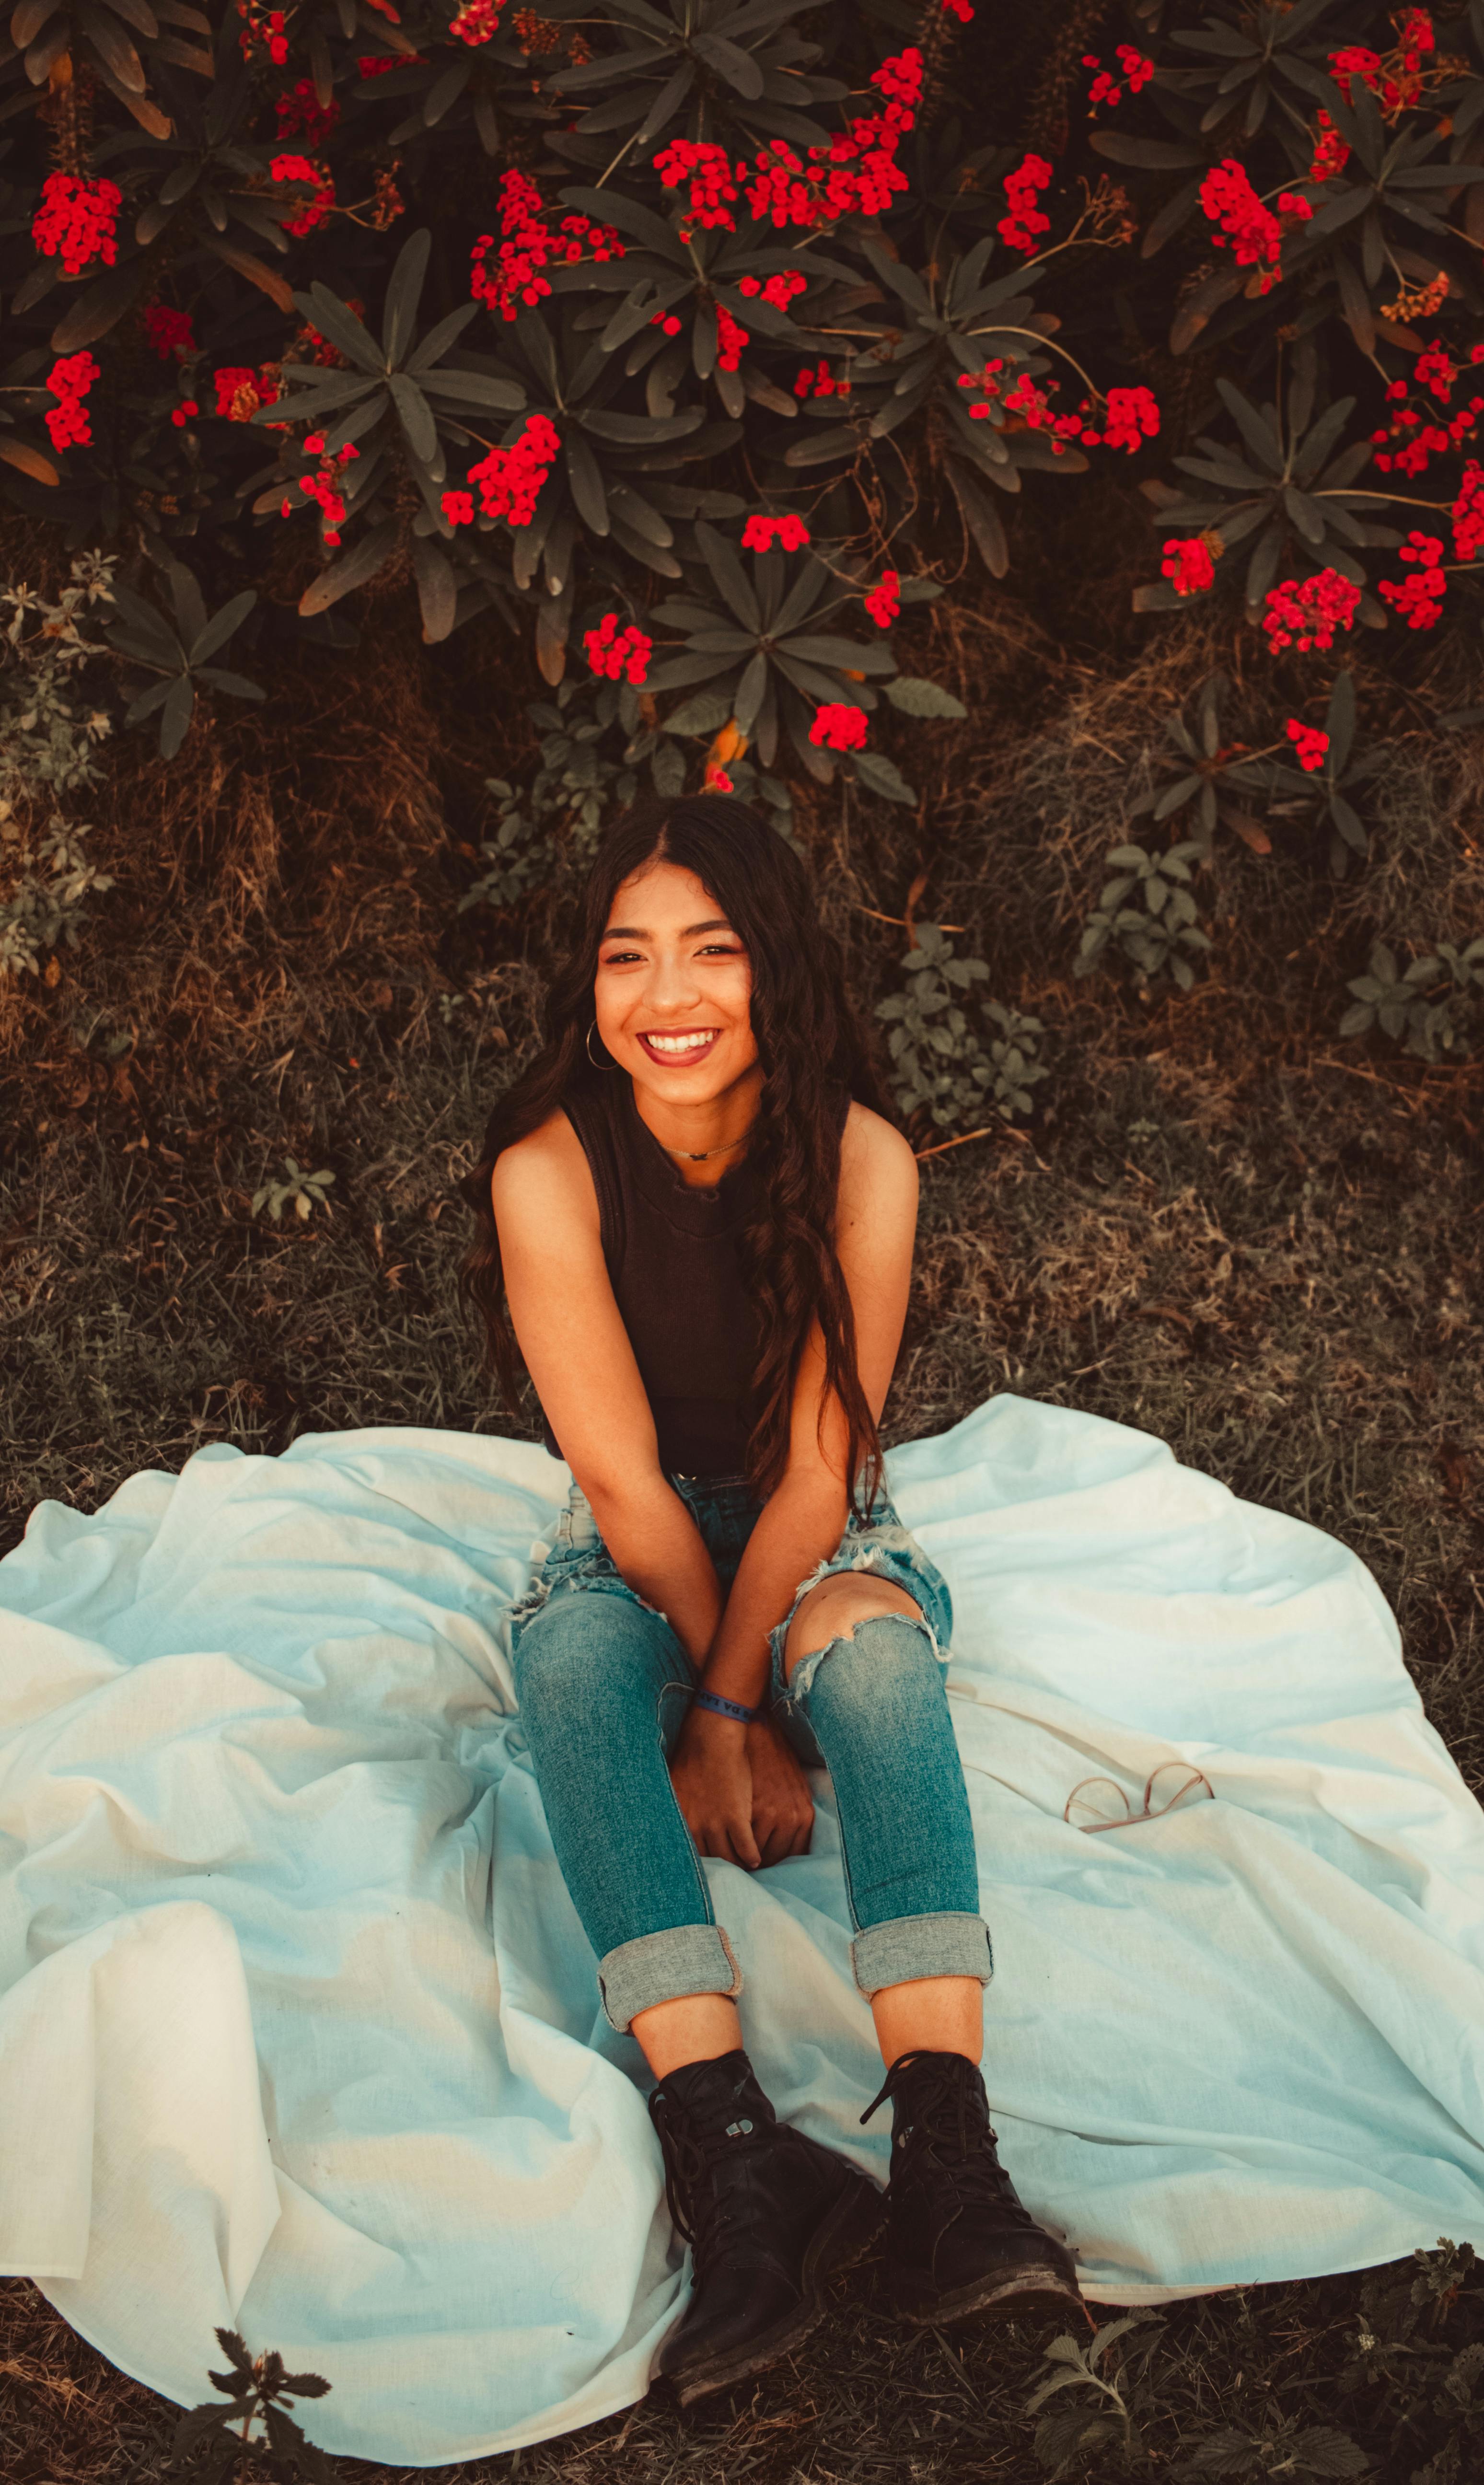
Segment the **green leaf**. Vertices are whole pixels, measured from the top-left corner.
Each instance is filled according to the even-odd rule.
[[[426,272],[432,238],[429,228],[422,227],[409,235],[398,254],[386,291],[382,332],[383,349],[388,366],[398,365],[415,329],[416,314]]]
[[[257,590],[249,589],[233,598],[216,613],[189,645],[189,661],[192,667],[203,664],[228,642],[257,602]]]
[[[906,714],[919,717],[963,719],[969,711],[955,696],[938,684],[922,678],[900,676],[885,684],[885,696],[892,705]]]
[[[733,711],[729,699],[716,692],[702,692],[695,695],[662,722],[662,730],[667,733],[690,735],[714,734],[729,722]]]
[[[889,801],[914,807],[919,800],[917,792],[902,777],[893,761],[882,753],[862,750],[849,754],[857,778],[870,791]]]
[[[374,527],[350,550],[329,565],[305,590],[297,609],[305,618],[324,611],[348,592],[365,584],[377,573],[395,549],[400,531],[398,522],[393,518]]]

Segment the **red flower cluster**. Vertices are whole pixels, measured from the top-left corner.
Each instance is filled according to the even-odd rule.
[[[1168,538],[1163,545],[1162,574],[1172,584],[1177,594],[1184,595],[1206,590],[1214,584],[1215,566],[1210,550],[1204,538],[1199,536],[1191,539]]]
[[[237,13],[245,21],[239,41],[243,58],[250,60],[256,47],[264,47],[274,66],[282,66],[288,59],[289,43],[286,28],[286,13],[280,9],[265,13],[258,4],[258,0],[237,0]]]
[[[313,195],[303,205],[297,215],[287,223],[285,231],[297,237],[307,235],[327,220],[335,205],[334,181],[327,170],[302,155],[286,153],[273,158],[269,168],[271,179],[281,183],[303,183],[312,189]]]
[[[972,22],[976,13],[970,0],[942,0],[944,14],[950,15],[963,25]]]
[[[792,299],[798,294],[807,290],[808,279],[797,271],[779,272],[762,281],[753,276],[741,277],[738,289],[748,297],[759,296],[781,312],[786,312]]]
[[[1096,70],[1088,97],[1089,107],[1094,112],[1103,102],[1113,108],[1121,101],[1123,89],[1114,73],[1103,68],[1098,55],[1083,55],[1083,65]],[[1130,92],[1137,95],[1154,74],[1154,62],[1141,55],[1133,44],[1123,43],[1115,46],[1115,56]]]
[[[1342,171],[1349,159],[1351,150],[1330,115],[1321,108],[1317,115],[1313,157],[1307,178],[1320,184]]]
[[[1442,615],[1447,581],[1441,565],[1443,549],[1443,541],[1413,529],[1398,554],[1401,561],[1416,564],[1415,573],[1399,582],[1379,581],[1379,592],[1415,630],[1432,628]]]
[[[626,255],[616,232],[577,213],[563,217],[556,233],[538,220],[547,212],[536,185],[513,168],[502,175],[500,182],[500,233],[480,235],[472,255],[471,293],[507,321],[514,320],[522,304],[531,306],[552,289],[541,271],[548,260],[571,264],[588,256],[598,261]],[[489,252],[496,252],[496,267],[485,264]]]
[[[1156,436],[1160,428],[1160,409],[1151,392],[1144,386],[1128,388],[1113,388],[1108,394],[1101,444],[1132,453],[1141,446],[1143,439]],[[1096,445],[1100,436],[1088,427],[1079,434],[1084,444]]]
[[[82,402],[93,383],[101,376],[100,368],[92,355],[84,351],[55,362],[45,385],[59,400],[57,407],[45,411],[44,419],[53,447],[60,451],[72,445],[89,445],[92,440],[91,425]]]
[[[745,177],[745,167],[738,167],[736,178],[727,150],[717,144],[679,139],[658,151],[653,160],[665,187],[673,189],[687,180],[690,185],[688,213],[680,228],[681,239],[687,239],[695,225],[736,230],[731,207],[741,194],[737,183]]]
[[[1477,560],[1484,552],[1484,467],[1471,460],[1465,470],[1461,490],[1452,507],[1451,516],[1455,552],[1458,560],[1465,562]]]
[[[1298,719],[1289,719],[1286,725],[1287,736],[1295,744],[1295,754],[1302,769],[1306,773],[1313,773],[1323,768],[1330,745],[1330,738],[1323,730],[1305,725]]]
[[[806,398],[811,396],[825,396],[838,394],[842,396],[851,394],[852,385],[848,377],[843,374],[838,378],[833,375],[826,361],[821,360],[813,371],[803,366],[796,375],[793,386],[795,396]]]
[[[597,674],[615,680],[625,678],[631,685],[640,686],[646,681],[652,645],[652,640],[634,626],[619,629],[618,614],[609,612],[597,626],[585,634],[584,646],[591,666]]]
[[[298,488],[320,507],[322,522],[321,539],[327,547],[338,547],[341,540],[339,530],[346,514],[346,505],[338,485],[341,468],[361,454],[355,445],[345,444],[334,455],[326,454],[323,434],[308,434],[303,444],[305,453],[318,457],[320,462],[315,473],[300,477]],[[292,514],[293,503],[287,497],[281,505],[281,515]]]
[[[864,599],[866,610],[877,627],[883,629],[890,628],[899,614],[899,575],[894,569],[887,569],[877,587],[866,593]]]
[[[647,324],[660,326],[666,335],[672,338],[680,335],[683,323],[678,315],[655,313]]]
[[[290,93],[280,95],[274,101],[279,141],[301,138],[311,145],[316,144],[338,125],[342,108],[333,98],[328,105],[320,105],[313,80],[299,79]]]
[[[921,100],[922,78],[922,57],[918,47],[910,47],[900,54],[887,57],[872,74],[871,82],[886,99],[889,108],[888,119],[892,120],[893,107],[899,117],[892,123],[904,131],[914,126],[916,109]]]
[[[64,274],[71,278],[81,273],[96,256],[111,266],[117,259],[116,227],[122,194],[117,185],[104,178],[96,182],[57,171],[46,177],[31,229],[36,250],[48,257],[62,256]]]
[[[200,407],[195,399],[186,399],[171,413],[172,425],[182,428],[190,419],[199,415]]]
[[[215,371],[216,416],[235,422],[249,422],[261,405],[276,402],[280,393],[278,366],[265,364],[259,372],[247,367],[226,367]]]
[[[841,703],[824,703],[817,709],[810,729],[810,741],[816,746],[846,751],[863,748],[866,742],[867,722],[866,712],[858,707]]]
[[[1054,175],[1051,164],[1034,153],[1028,153],[1021,167],[1005,176],[1004,186],[1009,212],[998,223],[997,231],[1010,247],[1029,256],[1037,248],[1036,236],[1050,231],[1050,218],[1038,209],[1037,194],[1049,184]]]
[[[1378,429],[1370,436],[1377,449],[1374,464],[1380,472],[1397,471],[1414,478],[1425,473],[1433,456],[1459,451],[1477,432],[1480,415],[1484,413],[1484,396],[1472,396],[1445,424],[1430,419],[1432,408],[1408,405],[1409,382],[1400,379],[1388,385],[1387,396],[1395,406],[1388,427]],[[1438,341],[1417,358],[1415,376],[1433,396],[1447,403],[1460,371]],[[1470,362],[1484,360],[1484,347],[1474,348]]]
[[[1381,103],[1384,117],[1393,119],[1418,101],[1428,81],[1423,63],[1436,51],[1436,36],[1429,12],[1411,8],[1393,18],[1398,40],[1396,49],[1384,56],[1362,45],[1347,46],[1328,56],[1337,83],[1346,90],[1350,80],[1358,75]]]
[[[561,446],[560,436],[548,417],[537,413],[530,417],[520,437],[508,448],[494,448],[468,472],[468,483],[479,488],[483,513],[517,528],[531,524],[539,493]],[[441,506],[453,526],[473,523],[473,499],[469,490],[444,492]]]
[[[746,520],[741,540],[744,549],[764,554],[771,549],[775,536],[784,551],[798,550],[808,546],[811,540],[810,531],[802,519],[791,513],[781,518],[756,513]]]
[[[357,64],[360,78],[364,80],[385,74],[398,68],[408,68],[424,64],[424,55],[384,54],[359,57]]]
[[[466,0],[453,19],[449,30],[452,35],[471,47],[481,45],[490,41],[498,30],[503,0]]]
[[[1268,590],[1262,626],[1275,652],[1293,643],[1302,651],[1330,649],[1337,628],[1351,631],[1361,590],[1331,566],[1300,582],[1291,579]]]
[[[1229,157],[1211,169],[1199,187],[1203,212],[1217,229],[1212,237],[1219,247],[1230,242],[1238,264],[1260,267],[1265,273],[1259,290],[1267,290],[1280,276],[1278,265],[1283,226],[1280,220],[1306,221],[1312,217],[1312,205],[1299,194],[1285,191],[1278,196],[1278,215],[1273,214],[1255,194],[1244,167]]]
[[[742,350],[748,341],[748,332],[724,306],[718,303],[715,310],[718,337],[717,367],[724,370],[734,371],[738,367]]]
[[[179,360],[184,360],[197,351],[190,315],[167,305],[157,303],[148,306],[143,314],[143,325],[148,342],[162,360],[174,355]]]

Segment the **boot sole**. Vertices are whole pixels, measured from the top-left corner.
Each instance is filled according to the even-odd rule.
[[[828,2310],[826,2292],[829,2280],[863,2257],[880,2232],[886,2218],[885,2197],[865,2176],[856,2175],[811,2238],[801,2275],[805,2298],[795,2311],[742,2348],[667,2377],[682,2408],[752,2377],[801,2344],[819,2325]]]
[[[1075,2310],[1095,2330],[1096,2322],[1080,2292],[1049,2278],[1042,2265],[1029,2264],[1019,2269],[1002,2270],[950,2293],[936,2296],[929,2288],[898,2280],[893,2289],[894,2308],[914,2326],[946,2326],[976,2315],[994,2320],[1063,2318]]]

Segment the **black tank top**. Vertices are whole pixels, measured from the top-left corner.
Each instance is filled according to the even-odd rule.
[[[661,1467],[673,1474],[739,1477],[745,1469],[749,1431],[748,1405],[759,1341],[757,1313],[744,1283],[739,1238],[761,1205],[761,1182],[748,1158],[724,1172],[715,1188],[692,1187],[637,1112],[630,1078],[616,1071],[575,1083],[563,1102],[593,1173],[606,1268],[654,1417]],[[563,1455],[547,1422],[543,1438],[552,1455]],[[839,1106],[841,1130],[851,1100],[842,1088]]]

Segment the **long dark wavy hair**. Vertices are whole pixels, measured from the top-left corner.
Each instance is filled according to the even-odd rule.
[[[778,1487],[788,1458],[792,1392],[811,1324],[817,1319],[823,1340],[827,1390],[837,1397],[848,1423],[847,1476],[867,1504],[882,1472],[879,1435],[859,1378],[852,1310],[834,1235],[840,1155],[839,1089],[891,1119],[860,1015],[849,997],[838,947],[820,922],[808,874],[799,855],[740,799],[706,795],[635,804],[603,836],[583,893],[573,947],[548,988],[542,1051],[491,1112],[479,1162],[457,1187],[475,1215],[477,1233],[461,1267],[461,1291],[483,1324],[488,1361],[513,1406],[519,1387],[520,1360],[506,1307],[489,1178],[498,1154],[541,1125],[576,1086],[615,1075],[592,1067],[586,1043],[594,1015],[593,986],[600,942],[620,883],[646,864],[663,860],[694,872],[746,945],[752,969],[751,1016],[764,1079],[748,1155],[761,1179],[761,1209],[740,1237],[745,1276],[760,1315],[760,1342],[749,1408],[748,1478],[759,1499]]]

